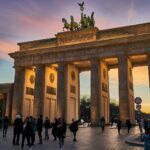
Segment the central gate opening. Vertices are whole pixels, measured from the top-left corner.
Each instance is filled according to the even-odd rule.
[[[110,117],[110,119],[111,125],[116,119],[116,122],[119,117],[119,90],[118,75],[118,69],[110,69],[109,72],[109,84],[110,100],[110,105],[109,103],[110,109],[110,115],[109,113]]]
[[[91,115],[89,114],[91,114],[90,110],[91,112],[91,88],[90,84],[91,80],[91,72],[89,71],[83,71],[85,72],[81,72],[80,75],[80,118],[81,118],[86,122],[91,122]]]

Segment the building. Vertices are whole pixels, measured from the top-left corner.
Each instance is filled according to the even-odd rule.
[[[15,118],[16,114],[21,114],[24,116],[32,115],[36,117],[40,114],[50,117],[52,121],[56,117],[64,117],[68,124],[72,118],[78,119],[80,114],[79,105],[80,107],[80,93],[79,76],[80,72],[87,70],[91,70],[91,121],[93,124],[97,124],[101,116],[105,117],[107,122],[109,122],[109,92],[108,71],[113,68],[118,68],[119,78],[119,101],[120,119],[124,122],[128,119],[133,123],[135,122],[134,99],[134,95],[132,71],[133,67],[138,66],[147,65],[150,73],[150,23],[141,24],[104,30],[100,30],[94,27],[75,31],[69,31],[56,34],[56,37],[48,39],[38,40],[20,43],[18,44],[20,48],[19,51],[9,54],[14,60],[15,78],[13,89],[12,108],[9,106],[12,111],[12,120]]]

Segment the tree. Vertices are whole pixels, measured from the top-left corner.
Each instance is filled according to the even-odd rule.
[[[86,122],[90,122],[90,117],[91,119],[90,114],[90,106],[91,102],[90,104],[90,98],[86,97],[88,96],[83,96],[82,98],[81,96],[80,105],[80,118],[81,118]]]

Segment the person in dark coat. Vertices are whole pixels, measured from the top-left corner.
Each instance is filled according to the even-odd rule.
[[[0,132],[2,129],[2,117],[0,115]]]
[[[69,127],[70,131],[72,132],[74,137],[73,140],[75,143],[76,139],[76,134],[78,130],[78,124],[80,121],[81,120],[76,120],[76,122],[73,118],[72,121],[72,122],[70,126]]]
[[[39,139],[39,144],[42,144],[42,136],[43,122],[43,117],[44,116],[40,115],[37,121],[37,128]]]
[[[31,144],[34,145],[35,140],[35,136],[37,129],[36,125],[36,121],[31,115],[29,118],[29,123],[30,121],[32,131],[31,132]]]
[[[45,140],[48,140],[49,139],[49,135],[48,131],[51,126],[50,121],[48,118],[49,117],[46,117],[44,122],[45,132]]]
[[[100,119],[100,126],[102,130],[102,132],[104,132],[105,126],[105,119],[106,118],[102,117]]]
[[[26,138],[27,140],[27,144],[30,148],[31,146],[31,139],[32,129],[31,124],[29,120],[29,117],[27,117],[24,122],[23,125],[23,130],[22,139],[22,143],[21,147],[23,150],[24,146],[24,142]]]
[[[57,136],[59,140],[59,144],[60,150],[62,150],[64,144],[64,140],[66,135],[66,121],[65,123],[64,119],[60,118],[58,124],[57,132]]]
[[[6,136],[9,123],[8,117],[6,115],[3,120],[3,138],[7,137]]]
[[[58,121],[55,117],[54,122],[53,124],[52,122],[52,134],[54,137],[54,141],[58,140],[57,139],[57,129],[58,125]]]
[[[117,124],[118,134],[120,134],[121,126],[122,123],[121,120],[118,119]]]
[[[23,123],[22,119],[20,115],[16,115],[16,118],[13,125],[14,125],[13,136],[13,145],[19,145],[20,135],[21,133],[22,135],[23,129]]]
[[[131,128],[131,124],[130,120],[126,120],[126,124],[128,131],[129,134]]]

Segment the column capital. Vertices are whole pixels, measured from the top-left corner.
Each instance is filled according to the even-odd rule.
[[[100,62],[101,58],[91,58],[90,61],[93,62]]]

